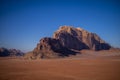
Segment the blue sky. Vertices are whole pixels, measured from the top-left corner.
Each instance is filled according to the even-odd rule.
[[[119,0],[0,0],[0,47],[13,48],[19,49],[23,51],[29,51],[33,50],[39,41],[41,37],[51,37],[54,32],[59,28],[59,26],[65,25],[77,27],[80,27],[91,32],[97,33],[101,38],[110,44],[115,47],[120,47],[120,35],[119,37],[120,31],[120,4]]]

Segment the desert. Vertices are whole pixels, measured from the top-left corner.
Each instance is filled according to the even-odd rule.
[[[52,59],[41,59],[31,60],[29,59],[27,60],[23,58],[0,58],[0,80],[120,80],[120,52],[116,52],[102,51],[93,53],[93,51],[82,51],[84,52],[83,54],[79,54],[75,56],[71,56],[66,58]],[[97,53],[101,53],[101,56],[100,54],[96,55]]]
[[[0,80],[120,80],[120,0],[0,0]]]

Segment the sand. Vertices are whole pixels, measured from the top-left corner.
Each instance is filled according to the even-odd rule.
[[[108,57],[90,58],[72,58],[58,59],[54,59],[32,60],[8,59],[0,59],[0,80],[120,80],[120,58],[119,56],[115,56],[113,57]]]

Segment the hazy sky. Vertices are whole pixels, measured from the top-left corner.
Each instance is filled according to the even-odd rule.
[[[55,31],[60,27],[58,26],[67,25],[76,27],[80,27],[87,30],[91,32],[97,33],[101,38],[115,47],[120,47],[120,4],[119,0],[0,0],[0,47],[13,48],[19,49],[23,51],[29,51],[33,50],[41,38],[46,36],[51,37],[54,32]]]

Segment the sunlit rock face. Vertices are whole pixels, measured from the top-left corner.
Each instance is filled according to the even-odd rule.
[[[59,39],[62,45],[70,49],[80,50],[83,49],[89,49],[96,50],[109,49],[110,47],[110,45],[106,43],[105,42],[105,41],[100,38],[97,34],[89,32],[81,28],[76,28],[69,26],[62,26],[53,34],[53,38],[58,39]]]
[[[39,43],[38,43],[36,47],[33,51],[33,56],[39,56],[39,58],[51,58],[55,57],[64,56],[74,55],[77,53],[74,51],[78,51],[83,49],[96,50],[107,50],[111,48],[112,47],[108,44],[97,35],[97,34],[89,32],[85,30],[80,28],[76,28],[69,26],[62,26],[55,32],[54,33],[52,38],[46,37],[41,39]]]

